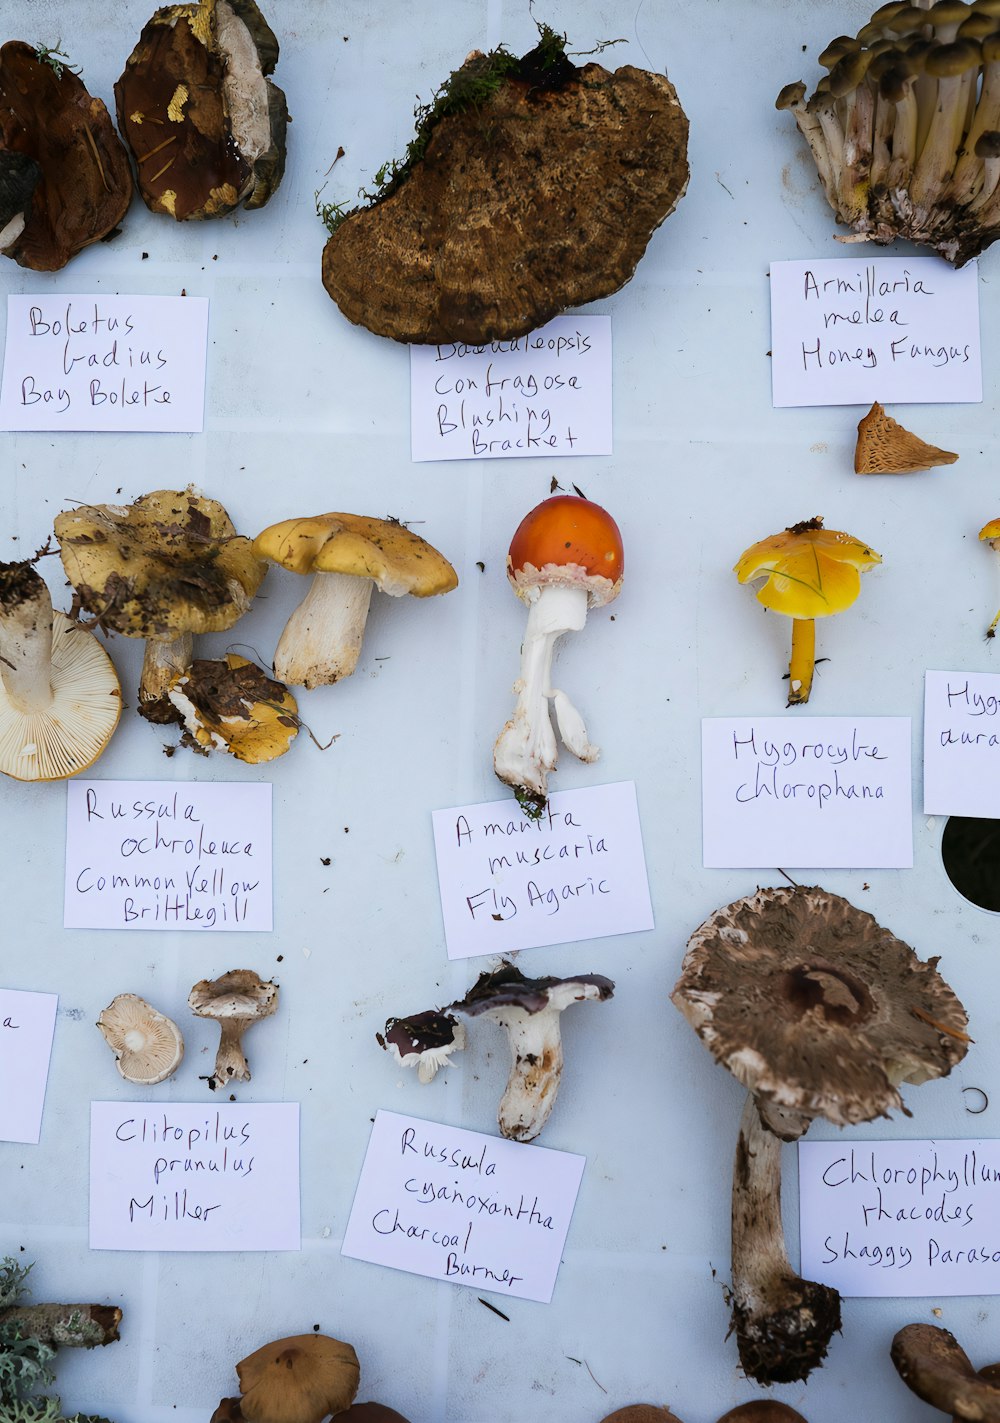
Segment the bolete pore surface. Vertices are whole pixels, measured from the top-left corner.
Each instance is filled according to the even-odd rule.
[[[410,343],[481,342],[527,334],[565,309],[614,293],[631,278],[653,232],[672,211],[688,185],[687,119],[667,78],[628,65],[612,73],[592,62],[579,69],[566,58],[563,41],[543,26],[541,44],[519,61],[502,48],[487,55],[475,53],[448,80],[427,113],[407,158],[371,206],[350,212],[334,231],[323,253],[323,283],[346,317],[377,334]]]

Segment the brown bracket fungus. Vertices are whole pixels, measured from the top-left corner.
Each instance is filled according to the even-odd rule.
[[[176,1024],[138,995],[126,993],[116,996],[101,1014],[96,1024],[114,1053],[119,1074],[126,1080],[136,1084],[149,1086],[158,1084],[171,1075],[181,1063],[184,1053],[183,1037]]]
[[[296,701],[285,686],[269,677],[252,662],[234,653],[221,660],[196,659],[172,684],[167,695],[183,721],[186,730],[182,742],[206,754],[212,750],[227,752],[249,765],[270,762],[288,750],[300,727]]]
[[[384,1034],[375,1034],[380,1046],[391,1054],[403,1067],[418,1069],[418,1079],[421,1084],[429,1084],[440,1068],[451,1065],[451,1054],[464,1050],[466,1043],[465,1026],[448,1013],[430,1010],[402,1018],[391,1018],[386,1022]]]
[[[262,981],[254,970],[231,970],[213,981],[203,980],[194,985],[187,1000],[191,1011],[199,1016],[217,1021],[220,1028],[220,1041],[212,1077],[208,1079],[210,1087],[223,1086],[232,1081],[250,1081],[251,1075],[241,1044],[242,1034],[255,1023],[274,1014],[278,1005],[279,986],[272,981]]]
[[[136,159],[140,194],[151,211],[166,213],[178,220],[211,218],[226,215],[242,202],[247,209],[263,207],[276,190],[284,172],[287,111],[284,93],[269,80],[278,59],[278,42],[253,0],[195,0],[157,10],[148,22],[115,87],[119,126]]]
[[[1000,235],[1000,32],[995,11],[941,0],[936,5],[883,5],[854,40],[835,41],[819,58],[828,69],[807,101],[805,83],[786,84],[775,105],[791,112],[812,152],[823,188],[838,221],[853,230],[840,241],[888,244],[901,237],[928,246],[957,267],[981,253]]]
[[[890,1346],[892,1362],[904,1383],[921,1399],[951,1417],[955,1423],[1000,1423],[1000,1369],[993,1364],[977,1372],[953,1335],[941,1327],[925,1324],[911,1324],[899,1329]]]
[[[36,50],[21,41],[10,41],[0,48],[0,249],[22,266],[39,271],[59,271],[78,251],[110,234],[125,215],[133,194],[132,178],[127,155],[104,104],[89,93],[79,76],[52,51]]]
[[[512,1057],[512,1070],[497,1114],[500,1131],[505,1138],[523,1142],[535,1140],[547,1121],[556,1100],[563,1063],[559,1015],[571,1004],[586,1000],[605,1001],[614,995],[614,982],[599,974],[562,979],[551,977],[529,979],[506,960],[497,971],[482,973],[464,999],[449,1006],[470,1016],[486,1016],[506,1030]]]
[[[768,887],[718,910],[693,933],[672,999],[709,1050],[748,1090],[734,1161],[732,1220],[732,1305],[741,1364],[748,1376],[763,1384],[802,1380],[823,1360],[832,1334],[841,1327],[838,1292],[794,1275],[786,1255],[780,1213],[781,1141],[797,1141],[817,1115],[841,1127],[867,1121],[904,1107],[897,1085],[947,1075],[966,1053],[966,1013],[936,969],[937,958],[922,962],[908,946],[842,898],[815,887]]]
[[[391,167],[389,181],[368,206],[351,211],[336,227],[323,253],[323,285],[347,318],[377,334],[411,343],[480,342],[524,336],[563,310],[612,294],[630,279],[654,230],[673,210],[687,187],[687,119],[667,78],[628,65],[612,73],[592,62],[578,69],[566,56],[564,39],[540,25],[540,44],[520,60],[503,49],[470,55],[419,116],[419,128],[404,161]]]
[[[853,470],[859,474],[902,474],[922,471],[957,462],[958,455],[927,443],[886,415],[882,405],[876,401],[859,423]]]
[[[104,629],[147,640],[139,693],[141,713],[154,723],[180,720],[167,695],[172,683],[191,666],[194,634],[228,630],[249,607],[267,569],[254,555],[251,540],[238,535],[223,505],[189,488],[185,491],[160,490],[140,497],[131,506],[87,505],[57,515],[54,525],[66,574],[74,588],[79,605]]]
[[[809,701],[815,665],[815,618],[837,614],[853,604],[860,592],[860,572],[882,562],[879,554],[849,534],[824,528],[822,518],[816,517],[799,523],[754,544],[743,553],[734,569],[741,584],[764,579],[756,598],[767,608],[793,618],[788,706],[801,705]]]
[[[392,597],[407,595],[424,598],[452,591],[459,581],[453,567],[433,546],[398,521],[340,513],[331,513],[308,518],[285,520],[266,529],[253,541],[256,557],[312,578],[308,593],[287,622],[274,656],[274,673],[284,682],[309,688],[333,683],[353,674],[360,654],[373,587]]]
[[[521,648],[520,675],[514,686],[517,699],[513,715],[503,727],[494,745],[494,769],[499,779],[513,789],[526,815],[540,817],[547,800],[547,774],[555,768],[559,752],[548,709],[551,700],[561,740],[583,762],[596,761],[600,750],[589,742],[583,719],[564,692],[552,687],[552,659],[558,637],[584,627],[589,608],[605,606],[618,596],[623,582],[624,556],[621,534],[615,521],[600,505],[576,496],[558,495],[541,503],[523,519],[514,534],[507,557],[507,573],[511,586],[530,611]]]
[[[119,721],[122,694],[113,664],[97,640],[61,613],[54,613],[48,587],[29,562],[0,564],[0,773],[22,781],[48,781],[66,778],[88,769],[104,751]]]
[[[340,1416],[349,1409],[358,1389],[360,1369],[356,1353],[351,1345],[321,1334],[308,1334],[281,1339],[265,1345],[236,1365],[242,1398],[223,1400],[213,1417],[217,1420],[248,1420],[252,1423],[320,1423],[331,1414]]]

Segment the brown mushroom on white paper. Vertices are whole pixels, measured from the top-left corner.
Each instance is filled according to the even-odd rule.
[[[263,1346],[236,1365],[241,1392],[240,1399],[224,1399],[212,1418],[220,1423],[225,1419],[247,1420],[251,1423],[320,1423],[331,1414],[340,1415],[349,1408],[357,1392],[360,1378],[360,1368],[356,1352],[350,1344],[321,1334],[309,1334],[279,1339]]]
[[[750,1091],[741,1122],[734,1165],[732,1220],[732,1305],[741,1364],[748,1376],[765,1383],[802,1380],[823,1360],[832,1334],[841,1327],[838,1292],[794,1275],[785,1250],[780,1211],[781,1141],[797,1141],[817,1115],[841,1127],[874,1119],[904,1105],[897,1086],[947,1075],[967,1052],[966,1013],[937,970],[937,958],[922,963],[911,948],[847,901],[819,887],[764,888],[715,912],[692,935],[672,999],[711,1052]]]
[[[977,1371],[953,1335],[946,1328],[920,1323],[904,1326],[894,1336],[890,1351],[891,1359],[902,1381],[923,1401],[951,1416],[955,1423],[1000,1423],[1000,1367],[994,1364]]]
[[[176,1024],[141,997],[130,992],[116,996],[100,1015],[97,1025],[114,1054],[118,1071],[125,1080],[141,1085],[156,1085],[171,1075],[181,1063],[184,1052],[183,1038]]]
[[[263,981],[254,970],[232,970],[212,981],[203,980],[194,985],[189,995],[189,1007],[196,1015],[215,1020],[220,1026],[220,1041],[213,1074],[208,1080],[211,1088],[234,1081],[250,1081],[251,1075],[241,1042],[244,1032],[255,1023],[273,1014],[277,1010],[279,987],[272,981]]]

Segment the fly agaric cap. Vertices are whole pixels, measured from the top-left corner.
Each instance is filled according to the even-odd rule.
[[[673,210],[688,185],[687,119],[666,77],[628,66],[611,73],[595,63],[576,68],[565,55],[565,40],[542,25],[540,45],[519,60],[504,49],[473,55],[445,83],[402,164],[397,164],[384,191],[368,207],[354,210],[336,227],[323,253],[323,285],[346,317],[378,334],[407,343],[482,342],[531,333],[564,309],[610,295],[630,279],[655,229]]]
[[[263,981],[254,970],[232,970],[212,981],[203,980],[194,985],[187,1002],[193,1014],[218,1021],[221,1034],[213,1075],[209,1080],[210,1086],[224,1085],[231,1081],[249,1081],[251,1076],[241,1045],[242,1035],[251,1025],[273,1014],[277,1010],[279,987],[272,981]]]
[[[240,1406],[243,1418],[255,1423],[319,1423],[330,1414],[340,1414],[351,1405],[359,1386],[360,1369],[356,1353],[351,1345],[324,1335],[310,1334],[280,1339],[264,1346],[236,1365],[241,1391]]]
[[[248,764],[262,764],[286,753],[300,726],[295,699],[284,685],[267,676],[257,665],[236,654],[227,654],[223,660],[196,659],[172,684],[167,695],[184,722],[188,742],[194,749],[223,751]]]
[[[890,1352],[893,1363],[903,1382],[922,1400],[952,1417],[953,1421],[971,1420],[975,1423],[1000,1423],[1000,1383],[995,1365],[978,1372],[952,1334],[943,1328],[926,1324],[910,1324],[899,1330],[893,1339]]]
[[[7,160],[4,208],[12,201],[21,204],[0,221],[0,250],[25,267],[40,271],[60,270],[77,252],[109,235],[125,215],[134,190],[128,158],[103,102],[90,95],[82,81],[55,51],[36,50],[21,41],[11,41],[0,47],[0,149],[19,156],[32,166],[20,168],[20,194],[9,188],[14,174]]]
[[[544,501],[523,518],[511,541],[507,559],[508,577],[517,595],[530,604],[533,596],[529,590],[547,586],[581,587],[586,591],[588,607],[601,607],[614,600],[621,591],[624,569],[624,552],[620,531],[614,518],[598,504],[574,495],[557,495]]]
[[[408,594],[422,599],[449,592],[459,583],[454,568],[433,546],[398,521],[341,513],[331,513],[308,518],[285,520],[266,529],[253,541],[257,557],[299,574],[313,576],[309,592],[288,621],[273,659],[276,676],[293,685],[315,686],[329,684],[352,674],[359,656],[373,587],[395,598]]]
[[[563,1062],[559,1016],[570,1004],[586,1000],[605,1001],[614,995],[614,982],[600,974],[561,979],[553,977],[528,979],[512,964],[505,961],[498,970],[483,972],[464,999],[449,1006],[472,1017],[487,1016],[507,1031],[513,1065],[497,1117],[503,1137],[524,1142],[533,1140],[541,1132],[556,1101]]]
[[[277,189],[284,171],[287,110],[284,93],[269,80],[278,59],[278,42],[253,0],[195,0],[157,10],[148,22],[115,87],[119,126],[135,156],[141,196],[151,211],[166,213],[178,220],[211,218],[226,215],[242,201],[247,209],[262,207]]]
[[[388,1050],[403,1067],[418,1068],[418,1079],[423,1085],[431,1082],[439,1069],[450,1065],[451,1054],[466,1048],[466,1034],[464,1025],[448,1013],[430,1010],[403,1018],[391,1018],[386,1022],[384,1034],[375,1034],[383,1050]]]
[[[859,423],[854,462],[855,472],[859,474],[900,474],[920,471],[956,462],[958,455],[926,443],[886,414],[882,405],[876,401]]]
[[[30,563],[0,564],[0,773],[22,781],[48,781],[67,778],[88,769],[104,751],[117,725],[121,709],[121,691],[113,664],[97,639],[61,613],[54,613],[48,587]]]
[[[96,1024],[114,1053],[118,1071],[125,1080],[141,1085],[156,1085],[172,1074],[180,1064],[184,1053],[183,1037],[176,1024],[138,995],[127,993],[116,996],[101,1014]]]

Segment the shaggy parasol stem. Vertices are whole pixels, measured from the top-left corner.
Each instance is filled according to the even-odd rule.
[[[793,619],[791,655],[789,669],[789,687],[788,706],[800,705],[808,702],[813,678],[815,654],[815,619]]]

